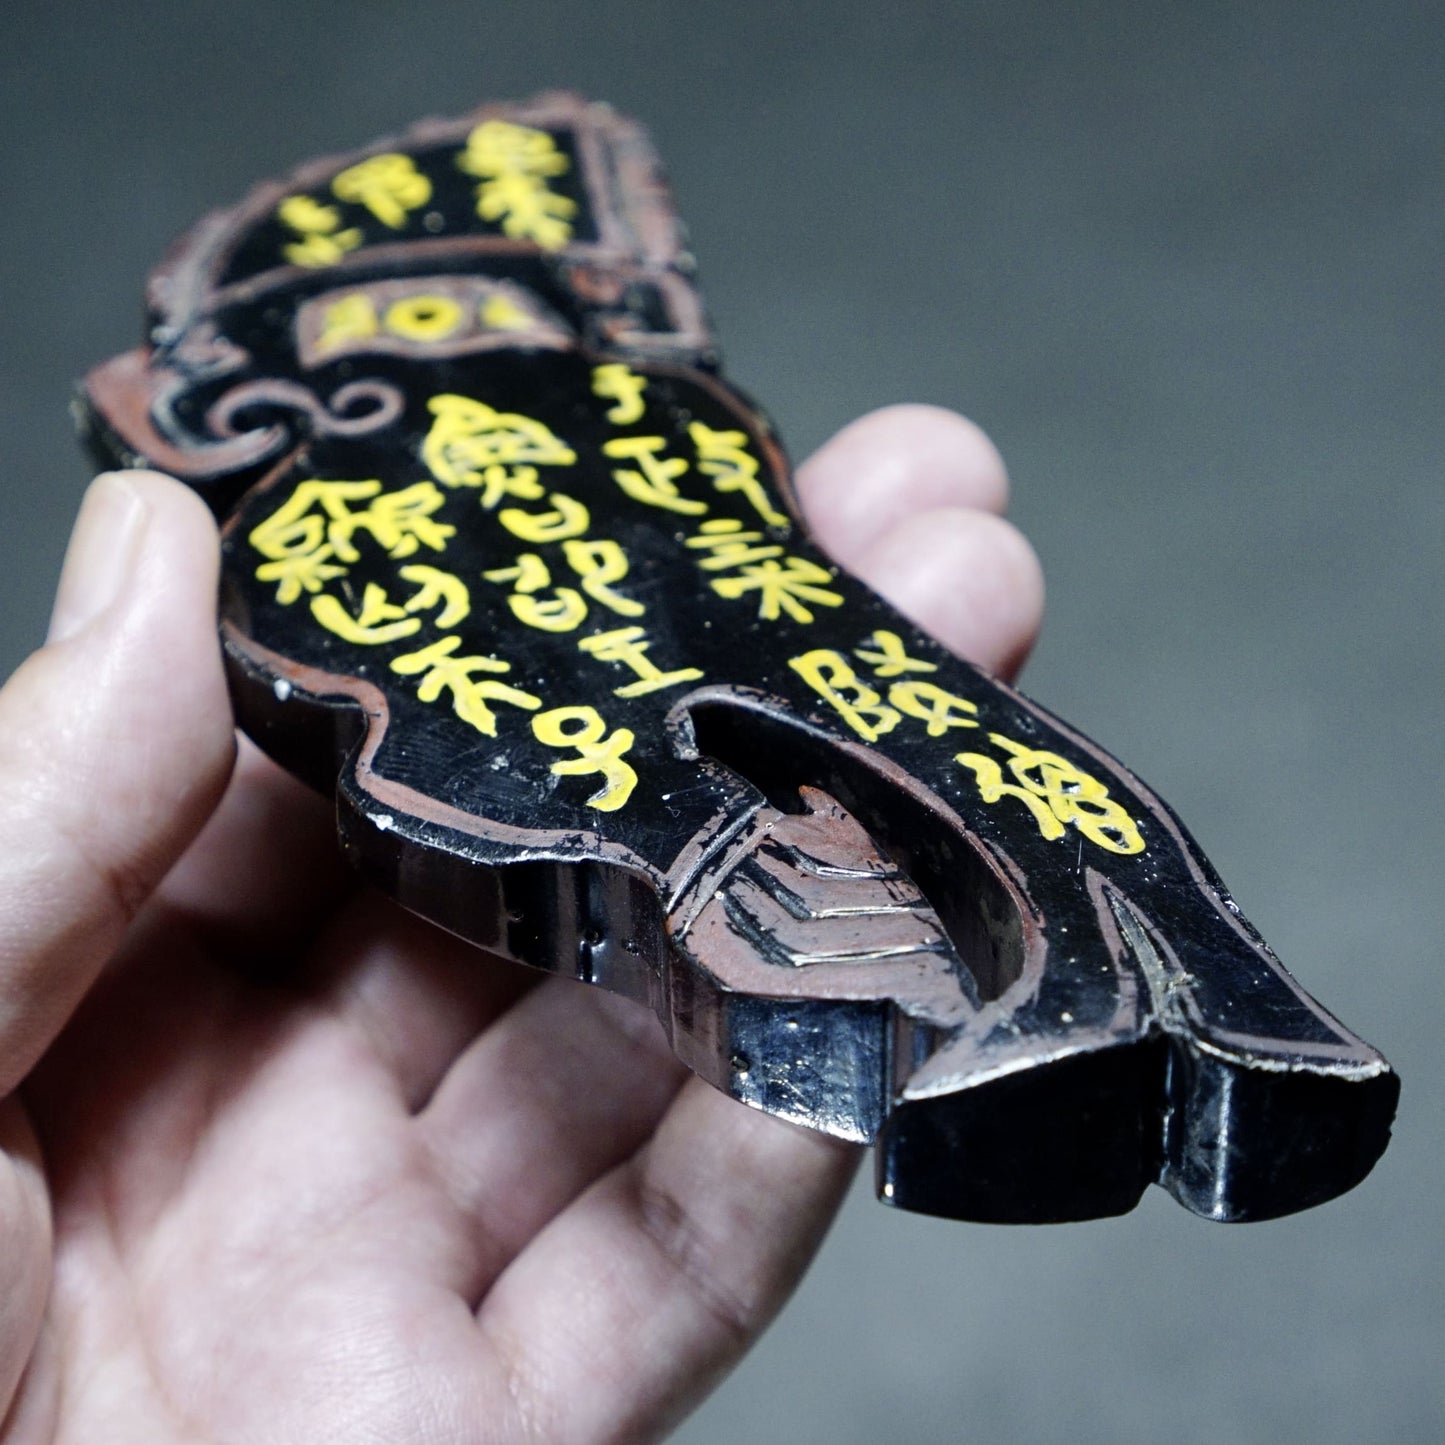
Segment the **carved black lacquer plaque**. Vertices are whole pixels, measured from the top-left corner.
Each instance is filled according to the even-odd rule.
[[[1321,1202],[1358,1183],[1385,1147],[1398,1084],[1385,1061],[1301,991],[1254,932],[1168,807],[1119,763],[1041,708],[945,651],[814,550],[799,526],[781,450],[764,417],[722,378],[677,222],[645,136],[604,106],[554,95],[416,129],[357,154],[315,162],[198,223],[151,279],[149,344],[95,370],[83,387],[90,444],[104,464],[146,462],[190,481],[224,522],[223,641],[240,722],[276,759],[336,797],[342,846],[356,865],[405,905],[483,946],[650,1004],[688,1066],[741,1102],[847,1139],[876,1142],[879,1194],[900,1207],[974,1220],[1051,1221],[1121,1213],[1156,1181],[1196,1213],[1228,1220],[1270,1217]]]

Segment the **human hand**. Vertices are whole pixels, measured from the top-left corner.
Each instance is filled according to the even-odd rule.
[[[237,763],[213,620],[217,549],[206,509],[180,485],[149,473],[103,478],[89,493],[67,561],[49,642],[0,691],[0,1435],[7,1442],[414,1442],[639,1440],[658,1437],[712,1386],[765,1327],[803,1272],[848,1184],[856,1151],[729,1101],[677,1065],[651,1015],[612,996],[483,955],[359,887],[340,869],[330,808],[243,743]],[[855,422],[798,471],[799,495],[819,544],[952,648],[1008,676],[1022,663],[1038,624],[1043,590],[1032,551],[1000,514],[1007,487],[998,454],[973,426],[934,408],[897,407]]]

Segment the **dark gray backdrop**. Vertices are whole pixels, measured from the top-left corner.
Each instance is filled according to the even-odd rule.
[[[1295,1220],[1234,1229],[1197,1222],[1156,1191],[1132,1217],[1082,1226],[1006,1230],[899,1216],[858,1193],[790,1311],[678,1442],[1367,1442],[1402,1445],[1441,1439],[1440,797],[1439,52],[1437,7],[1391,3],[1044,5],[538,3],[8,4],[0,53],[1,576],[0,673],[36,644],[83,473],[65,414],[69,384],[88,365],[137,342],[141,278],[179,228],[310,153],[349,148],[411,120],[561,83],[613,101],[652,127],[690,224],[733,376],[766,403],[798,456],[862,409],[911,398],[964,409],[991,430],[1011,464],[1016,507],[1050,574],[1051,615],[1026,687],[1136,766],[1181,811],[1252,917],[1306,986],[1391,1057],[1405,1080],[1396,1144],[1353,1195]]]

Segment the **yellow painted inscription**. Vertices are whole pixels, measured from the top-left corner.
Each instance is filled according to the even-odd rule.
[[[590,706],[556,707],[532,719],[532,729],[538,740],[550,747],[576,751],[577,757],[552,764],[551,773],[561,776],[601,774],[603,786],[587,799],[587,805],[603,812],[617,811],[627,802],[637,782],[637,774],[623,758],[636,739],[629,729],[617,729],[608,735],[607,725],[598,711]]]
[[[789,660],[789,665],[821,697],[832,707],[849,727],[866,741],[871,742],[895,728],[902,717],[898,710],[884,703],[881,695],[858,676],[845,657],[831,649],[817,649]]]
[[[923,722],[930,737],[941,737],[951,728],[978,728],[976,705],[930,682],[907,680],[891,684],[888,693],[888,702],[902,713]]]
[[[737,519],[716,518],[702,524],[697,534],[687,540],[686,547],[708,554],[697,563],[705,571],[729,571],[735,575],[715,577],[709,585],[721,596],[732,600],[757,592],[759,618],[776,620],[785,613],[800,624],[814,621],[813,606],[838,607],[844,598],[829,585],[834,581],[835,572],[803,558],[787,555],[781,546],[766,542],[762,533],[745,530]]]
[[[663,672],[645,655],[652,644],[642,627],[634,626],[589,636],[579,641],[578,648],[601,661],[620,663],[632,669],[639,680],[613,689],[616,696],[627,698],[640,696],[685,682],[700,680],[705,674],[698,668],[684,668]]]
[[[932,673],[938,670],[936,664],[910,657],[907,653],[901,638],[896,633],[880,629],[873,634],[864,645],[855,649],[855,655],[872,667],[875,676],[886,679],[901,675],[906,672]]]
[[[326,306],[317,343],[318,352],[325,354],[351,342],[376,336],[381,328],[372,299],[363,292],[356,292],[342,297]]]
[[[402,338],[422,343],[429,343],[443,340],[458,330],[466,319],[464,309],[454,298],[445,295],[421,293],[396,300],[388,307],[382,320],[383,330]]]
[[[250,542],[268,561],[257,569],[258,580],[278,583],[278,602],[292,604],[302,592],[317,593],[328,580],[343,575],[344,566],[360,558],[353,539],[358,531],[367,531],[394,560],[410,557],[422,546],[441,552],[456,529],[433,518],[446,499],[431,481],[384,494],[380,480],[330,481],[310,479],[300,482],[286,502],[248,534]],[[353,509],[353,502],[368,502],[365,508]]]
[[[706,513],[706,504],[680,495],[675,481],[688,471],[689,463],[683,458],[663,458],[658,455],[666,445],[664,438],[656,434],[613,438],[603,444],[603,452],[609,458],[634,462],[634,467],[613,469],[612,476],[624,493],[631,498],[647,505],[683,514],[694,515]]]
[[[737,599],[751,592],[757,592],[759,617],[775,621],[783,612],[799,623],[813,622],[815,613],[809,608],[817,606],[838,607],[844,599],[826,585],[834,580],[833,572],[805,559],[791,556],[782,561],[765,561],[742,569],[738,576],[715,579],[711,585],[718,594],[729,599]]]
[[[504,508],[496,515],[505,529],[522,541],[537,545],[582,537],[590,525],[590,515],[585,505],[566,495],[554,492],[548,495],[550,510],[540,513],[529,513],[519,508]]]
[[[631,371],[624,363],[609,363],[595,366],[592,372],[592,391],[597,397],[613,400],[614,404],[605,413],[608,420],[619,425],[629,425],[641,419],[645,411],[644,395],[647,384],[646,378]]]
[[[454,635],[440,639],[424,649],[392,659],[390,669],[403,676],[420,676],[417,693],[420,702],[429,703],[438,700],[444,691],[451,693],[453,709],[457,716],[486,736],[495,737],[497,729],[496,717],[489,703],[502,702],[530,711],[542,706],[542,699],[486,676],[478,677],[476,673],[493,674],[510,672],[510,664],[490,656],[455,656],[462,645],[461,637]]]
[[[349,642],[366,645],[377,645],[399,640],[418,632],[422,625],[420,618],[408,615],[405,608],[391,603],[385,588],[374,582],[368,582],[365,587],[359,613],[354,617],[333,594],[323,593],[311,601],[311,612],[316,621],[329,631]]]
[[[854,731],[869,742],[893,730],[905,715],[924,723],[929,736],[942,736],[951,728],[977,728],[976,705],[934,684],[911,679],[890,684],[886,704],[881,694],[861,678],[841,653],[828,649],[817,649],[790,660],[790,666],[825,700]]]
[[[549,597],[540,595],[551,583],[551,572],[541,557],[533,553],[520,554],[515,566],[491,570],[483,574],[488,581],[513,583],[513,590],[507,601],[514,615],[526,626],[549,632],[573,631],[586,617],[588,608],[580,593],[571,587],[554,587]]]
[[[387,643],[415,634],[423,625],[418,613],[440,607],[435,624],[444,629],[454,626],[470,614],[470,597],[466,585],[454,575],[428,566],[416,565],[399,569],[400,579],[413,583],[417,590],[401,605],[392,602],[386,589],[376,582],[368,582],[364,589],[360,609],[354,617],[333,594],[324,593],[312,599],[311,614],[323,627],[350,642],[366,645]]]
[[[564,540],[563,551],[568,563],[579,578],[582,589],[595,600],[622,616],[636,617],[644,615],[644,606],[614,590],[611,584],[623,580],[629,573],[629,562],[623,548],[615,541],[609,539],[589,540]]]
[[[929,737],[943,737],[952,729],[978,729],[978,706],[932,682],[902,674],[937,671],[936,665],[909,656],[898,634],[879,629],[853,655],[871,664],[875,680],[890,680],[885,694],[858,675],[846,657],[832,649],[817,649],[792,658],[789,665],[852,731],[869,743],[894,730],[905,717],[922,723]],[[1101,782],[1053,752],[1031,748],[992,731],[988,741],[1007,756],[1004,764],[981,752],[958,753],[954,760],[972,772],[983,802],[991,804],[1009,796],[1026,806],[1046,839],[1061,838],[1070,826],[1096,845],[1118,854],[1140,853],[1146,847],[1135,823]]]
[[[514,615],[527,626],[554,632],[573,631],[586,617],[589,609],[580,592],[569,586],[552,587],[552,573],[546,562],[536,553],[523,553],[511,567],[490,570],[483,574],[487,581],[512,584],[514,590],[508,600]],[[645,610],[642,605],[615,591],[609,584],[622,579],[628,573],[628,561],[622,548],[612,540],[589,541],[576,539],[563,541],[563,554],[585,593],[613,611],[625,616],[641,616]],[[546,588],[553,588],[551,597],[539,596]]]
[[[338,173],[332,182],[332,193],[340,200],[364,205],[378,221],[393,229],[400,229],[405,223],[409,212],[425,205],[431,198],[432,188],[430,180],[418,171],[411,157],[398,153],[387,153],[371,157]]]
[[[737,492],[745,498],[766,524],[776,527],[790,526],[790,519],[770,505],[759,475],[759,461],[747,448],[748,438],[744,432],[736,430],[715,430],[695,420],[689,426],[689,435],[696,449],[698,470],[712,478],[715,489],[723,493]]]
[[[466,306],[453,295],[423,290],[394,299],[379,315],[375,298],[363,291],[354,291],[326,304],[315,343],[316,355],[325,356],[358,342],[381,336],[395,337],[423,346],[448,341],[466,331],[472,322]],[[535,329],[537,320],[506,295],[498,291],[479,304],[477,318],[484,329],[514,332]],[[453,417],[443,431],[452,435],[465,431],[465,418]],[[465,470],[460,457],[449,465],[456,470]]]
[[[428,408],[435,419],[423,444],[422,457],[434,477],[448,487],[480,487],[482,506],[491,510],[506,496],[535,501],[544,495],[537,468],[572,466],[577,455],[542,422],[518,413],[503,413],[478,400],[454,394],[440,394],[429,399]]]
[[[1029,809],[1045,839],[1059,839],[1070,825],[1090,841],[1112,853],[1128,855],[1142,852],[1146,846],[1134,821],[1100,781],[1053,752],[1029,747],[992,732],[989,741],[1009,756],[1007,766],[1014,782],[1004,782],[1004,774],[996,760],[978,753],[959,753],[955,760],[972,771],[984,801],[991,804],[1007,796],[1016,799]]]
[[[476,195],[477,215],[486,222],[499,223],[506,236],[530,240],[545,250],[559,250],[570,238],[577,205],[569,198],[550,189],[547,181],[567,173],[571,164],[548,132],[500,120],[489,120],[471,131],[456,164],[466,173],[481,179]]]
[[[297,266],[316,268],[331,265],[362,244],[363,233],[356,227],[342,228],[340,210],[304,195],[296,195],[284,199],[277,208],[277,219],[298,235],[299,239],[282,247],[284,258]]]
[[[535,330],[538,320],[504,292],[497,292],[486,299],[480,307],[479,318],[483,326],[489,330],[513,332]]]
[[[715,518],[701,524],[698,534],[688,539],[685,545],[690,549],[708,554],[698,559],[698,564],[704,571],[718,571],[785,556],[785,549],[780,545],[766,540],[763,532],[746,530],[740,521],[730,518]]]

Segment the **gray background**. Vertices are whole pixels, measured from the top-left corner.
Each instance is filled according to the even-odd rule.
[[[1,673],[37,643],[83,472],[64,411],[72,378],[137,339],[141,277],[179,228],[310,153],[351,147],[415,118],[565,83],[643,117],[668,161],[735,379],[763,400],[800,457],[860,410],[906,398],[957,406],[989,428],[1011,465],[1020,520],[1050,575],[1051,615],[1026,687],[1139,769],[1181,811],[1252,917],[1306,986],[1391,1057],[1405,1080],[1395,1144],[1371,1178],[1347,1198],[1293,1220],[1233,1229],[1195,1221],[1157,1191],[1124,1220],[1039,1230],[958,1226],[895,1214],[857,1194],[791,1309],[678,1442],[1373,1442],[1410,1445],[1442,1436],[1440,577],[1442,526],[1438,245],[1439,30],[1436,8],[1401,4],[1070,4],[540,4],[10,4],[0,34],[0,269]]]

